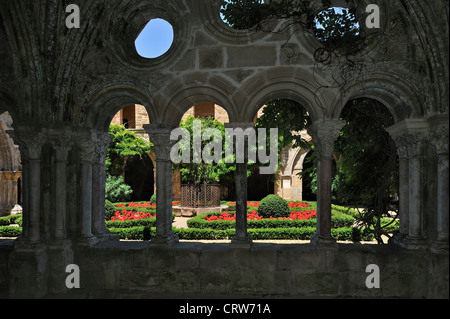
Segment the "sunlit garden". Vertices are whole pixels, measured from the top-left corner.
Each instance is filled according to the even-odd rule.
[[[286,201],[275,195],[270,195],[261,201],[248,201],[247,206],[247,212],[248,232],[253,240],[309,240],[316,231],[317,202],[299,201]],[[150,240],[156,233],[156,204],[149,202],[127,202],[111,204],[107,207],[105,223],[110,232],[117,235],[122,240]],[[227,240],[232,239],[236,231],[235,212],[236,202],[224,202],[220,203],[228,207],[228,212],[213,212],[200,214],[187,220],[187,228],[173,226],[173,232],[182,240]],[[336,240],[357,242],[373,240],[373,234],[368,230],[358,226],[358,211],[341,206],[333,205],[331,219],[332,235]],[[385,218],[382,222],[386,224],[391,223],[389,231],[393,231],[398,227],[398,223]],[[277,204],[271,204],[276,196]],[[174,222],[178,217],[173,213]],[[179,202],[173,202],[174,206],[179,205]]]

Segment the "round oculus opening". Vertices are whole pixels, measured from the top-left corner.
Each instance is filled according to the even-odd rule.
[[[170,50],[174,40],[174,31],[172,25],[164,19],[157,18],[149,21],[147,25],[143,29],[137,38],[135,42],[135,46],[137,51],[140,56],[145,58],[152,59],[160,57]]]

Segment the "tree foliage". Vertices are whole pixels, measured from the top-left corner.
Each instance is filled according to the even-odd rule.
[[[211,117],[203,118],[195,118],[189,115],[185,120],[180,123],[180,127],[189,131],[189,143],[184,139],[180,140],[181,152],[188,150],[190,156],[188,161],[183,161],[179,164],[177,164],[173,167],[180,169],[182,181],[182,183],[199,185],[200,184],[213,184],[220,183],[224,186],[231,185],[234,180],[234,173],[236,169],[234,158],[225,158],[225,152],[226,148],[225,141],[225,127],[223,123]],[[208,163],[203,160],[203,152],[208,144],[215,141],[221,143],[221,149],[220,160],[218,163],[214,162]],[[214,136],[210,136],[210,139],[204,139],[201,137],[206,136],[208,129],[215,129],[219,130],[221,134],[220,139],[216,139]],[[201,131],[194,130],[194,120],[201,121]],[[200,149],[194,146],[194,139],[202,140]],[[199,164],[194,161],[194,160],[195,157],[202,159]],[[211,149],[209,155],[213,155],[213,149]],[[227,163],[226,160],[233,161],[233,163]]]
[[[398,205],[397,201],[398,187],[398,161],[395,143],[385,129],[394,124],[392,117],[387,109],[377,101],[370,99],[358,99],[350,102],[343,111],[342,116],[347,122],[346,126],[341,130],[340,136],[335,145],[335,150],[338,160],[337,166],[338,170],[337,183],[337,200],[361,209],[359,219],[361,227],[374,234],[379,243],[382,243],[382,235],[388,235],[385,230],[393,223],[382,224],[380,218],[391,217],[393,222],[397,218]]]
[[[233,28],[241,30],[245,29],[268,32],[285,32],[290,29],[291,35],[299,31],[313,34],[322,44],[313,54],[319,68],[336,68],[333,77],[340,88],[344,87],[348,77],[360,74],[365,67],[365,58],[361,56],[371,39],[380,34],[376,32],[367,33],[359,27],[359,18],[356,14],[358,5],[353,1],[346,0],[348,7],[341,10],[331,7],[331,0],[322,0],[321,3],[308,0],[286,0],[272,1],[267,3],[260,0],[224,0],[222,6],[221,13],[225,22]],[[273,29],[274,22],[284,21],[281,28]],[[316,8],[327,8],[318,13]]]
[[[106,161],[107,172],[111,175],[116,176],[123,175],[127,159],[132,156],[139,156],[141,157],[150,153],[152,144],[138,137],[134,132],[127,130],[124,126],[118,125],[111,125],[108,133],[114,135],[114,138],[108,150]]]
[[[311,119],[306,109],[298,103],[294,101],[286,99],[277,99],[269,102],[263,109],[263,113],[257,120],[255,124],[256,128],[264,128],[268,129],[278,127],[279,145],[280,150],[286,148],[287,146],[308,148],[308,144],[301,136],[299,133],[303,130],[307,129],[311,123]]]

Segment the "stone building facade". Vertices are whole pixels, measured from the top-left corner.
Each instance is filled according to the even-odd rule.
[[[17,214],[23,212],[20,205],[21,201],[21,196],[20,179],[22,175],[21,172],[21,162],[19,149],[14,143],[12,139],[7,135],[6,131],[12,129],[12,120],[8,112],[0,114],[0,217],[12,214]]]
[[[359,73],[348,74],[344,88],[337,88],[334,81],[339,77],[339,67],[317,68],[313,54],[321,44],[311,33],[295,31],[295,25],[283,29],[283,21],[273,22],[271,33],[231,29],[220,19],[221,0],[119,0],[77,1],[80,11],[80,28],[67,29],[65,3],[56,0],[18,1],[0,1],[0,114],[9,113],[13,129],[6,131],[20,150],[23,180],[23,236],[16,240],[0,240],[0,293],[9,297],[79,296],[84,297],[241,297],[409,297],[448,298],[448,203],[449,24],[449,3],[443,0],[424,1],[378,0],[383,36],[374,38],[366,52],[366,67]],[[309,130],[318,157],[318,218],[316,234],[310,243],[291,245],[256,243],[249,238],[245,222],[247,177],[245,163],[239,164],[236,171],[237,222],[235,240],[226,244],[182,243],[172,231],[172,165],[169,154],[171,147],[169,134],[189,108],[200,103],[213,103],[222,106],[228,113],[230,127],[253,127],[253,120],[261,105],[278,97],[296,101],[307,109],[313,122]],[[387,129],[396,142],[400,165],[400,232],[389,246],[337,244],[331,236],[331,173],[333,144],[344,124],[338,118],[347,101],[363,97],[378,100],[392,113],[395,124]],[[152,123],[143,127],[155,146],[157,205],[156,235],[149,243],[120,242],[109,233],[104,224],[105,155],[109,142],[108,127],[119,109],[134,104],[144,105]],[[162,18],[172,24],[175,36],[173,45],[167,53],[157,59],[144,59],[137,54],[134,41],[144,25],[153,18]],[[367,289],[365,269],[370,263],[380,266],[382,289]],[[80,289],[68,289],[65,284],[68,264],[78,264],[82,279]],[[361,28],[365,28],[366,6],[373,1],[355,1]],[[344,1],[330,0],[333,6],[342,6]]]

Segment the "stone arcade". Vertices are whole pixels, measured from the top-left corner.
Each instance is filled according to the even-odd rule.
[[[6,132],[19,147],[22,165],[23,236],[16,240],[0,240],[0,295],[13,298],[57,296],[104,297],[237,297],[241,296],[316,297],[448,297],[448,131],[449,87],[448,0],[424,1],[379,0],[381,27],[387,36],[378,38],[370,44],[368,62],[363,73],[348,80],[343,91],[333,87],[333,69],[317,69],[312,56],[319,43],[311,34],[299,32],[264,33],[233,30],[221,21],[219,11],[221,0],[114,0],[78,1],[81,18],[80,29],[67,29],[65,23],[65,2],[58,0],[14,1],[2,0],[0,6],[0,114],[9,114],[13,124]],[[309,132],[318,153],[319,186],[318,232],[310,244],[292,245],[252,243],[243,220],[237,224],[237,238],[230,244],[179,243],[171,228],[172,171],[169,134],[192,104],[216,103],[227,110],[231,126],[244,128],[252,124],[255,114],[262,105],[275,98],[287,98],[298,102],[308,109],[314,123]],[[390,246],[338,244],[330,236],[330,181],[333,144],[343,126],[339,116],[347,101],[362,97],[376,99],[390,110],[396,124],[388,129],[396,142],[400,161],[400,232]],[[104,225],[105,154],[110,137],[107,132],[112,119],[119,110],[130,104],[145,105],[152,122],[145,128],[154,144],[157,164],[158,214],[156,238],[149,242],[120,242],[110,235]],[[161,18],[171,23],[175,32],[174,44],[166,54],[156,59],[144,59],[137,54],[134,41],[142,27],[152,18]],[[243,217],[247,183],[244,162],[235,173],[238,187],[237,213]],[[381,274],[381,289],[367,289],[365,268],[370,264],[379,265]],[[71,264],[79,265],[81,277],[80,289],[67,289],[65,268]],[[9,143],[1,133],[0,148]],[[333,5],[342,5],[343,1],[332,0]]]

